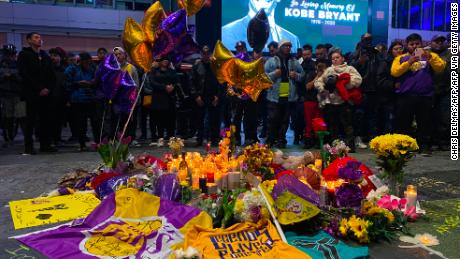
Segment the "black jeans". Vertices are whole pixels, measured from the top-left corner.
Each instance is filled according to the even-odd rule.
[[[71,106],[72,112],[75,119],[76,129],[78,135],[78,139],[80,146],[84,146],[86,141],[87,120],[90,119],[91,126],[94,142],[98,143],[100,139],[100,129],[102,122],[98,116],[99,112],[98,110],[98,106],[96,102],[90,102],[86,103],[72,103]]]
[[[287,143],[286,138],[286,133],[289,126],[290,108],[290,104],[287,97],[279,97],[278,103],[269,101],[267,101],[268,121],[269,125],[269,129],[267,143],[271,145],[276,142],[285,144]]]
[[[164,138],[164,134],[166,130],[166,139],[170,139],[168,138],[175,136],[175,128],[176,116],[176,112],[174,107],[169,107],[169,109],[167,110],[157,110],[155,109],[151,110],[150,115],[150,120],[152,121],[153,125],[156,125],[158,130],[158,138]]]
[[[342,104],[338,105],[329,104],[325,106],[324,111],[325,119],[327,126],[327,128],[330,133],[330,140],[340,139],[340,135],[341,129],[345,132],[345,142],[353,151],[355,147],[354,142],[353,118],[353,114],[352,107],[346,103]]]
[[[38,130],[39,136],[40,145],[40,149],[45,149],[50,147],[52,137],[53,119],[52,103],[50,97],[39,97],[38,99],[32,100],[28,100],[26,103],[26,122],[24,136],[25,151],[30,153],[33,149],[33,139],[34,129]]]
[[[291,102],[290,105],[291,128],[292,129],[294,133],[295,139],[300,140],[303,136],[303,132],[305,127],[304,112],[304,106],[303,101],[300,101],[296,102]]]
[[[219,132],[220,124],[219,117],[220,105],[212,106],[212,104],[205,103],[203,107],[196,106],[194,111],[195,115],[195,127],[197,131],[197,142],[202,142],[204,138],[205,119],[207,114],[207,118],[210,140],[213,142],[217,142],[219,139]]]
[[[432,116],[433,104],[433,97],[425,96],[406,96],[402,95],[397,97],[396,114],[396,131],[399,133],[413,136],[414,132],[412,128],[412,123],[415,115],[417,126],[416,136],[417,140],[422,149],[431,147],[431,137],[433,126]]]
[[[235,100],[235,113],[233,123],[235,126],[236,130],[235,134],[236,140],[239,144],[241,141],[241,121],[244,125],[245,143],[248,141],[258,141],[257,134],[257,110],[258,106],[257,103],[250,100]]]

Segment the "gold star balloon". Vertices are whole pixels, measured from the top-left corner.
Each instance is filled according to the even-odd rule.
[[[132,60],[146,72],[150,71],[151,66],[153,61],[152,50],[151,44],[148,42],[147,37],[141,25],[140,25],[134,20],[129,16],[126,20],[122,37],[122,41],[125,48]]]
[[[157,37],[157,33],[158,33],[161,22],[166,16],[160,1],[158,1],[153,4],[145,11],[144,16],[142,22],[142,27],[145,33],[147,39],[152,45],[153,43]]]
[[[178,5],[181,9],[185,9],[187,14],[187,16],[192,16],[199,12],[204,5],[206,1],[204,0],[178,0]]]
[[[245,93],[254,101],[256,101],[262,90],[270,88],[273,83],[268,77],[265,72],[263,59],[261,58],[251,62],[246,62],[234,57],[232,53],[218,40],[215,47],[212,59],[212,67],[219,82],[222,83],[226,82],[227,84],[242,90]]]

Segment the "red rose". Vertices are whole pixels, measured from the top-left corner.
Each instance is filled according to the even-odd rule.
[[[317,117],[319,118],[314,118],[312,121],[313,125],[313,129],[315,132],[320,131],[327,131],[327,126],[323,119],[324,118]]]

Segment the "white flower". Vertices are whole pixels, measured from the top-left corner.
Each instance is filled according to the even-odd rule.
[[[437,238],[437,237],[427,233],[423,233],[425,234],[418,234],[414,237],[419,243],[424,245],[426,246],[430,246],[439,245],[439,241]]]
[[[388,186],[384,185],[375,190],[371,190],[368,194],[366,198],[368,200],[373,201],[377,201],[383,197],[384,195],[388,194],[389,191]]]
[[[211,207],[213,208],[211,209],[215,209],[217,206],[217,204],[216,203],[212,203]]]

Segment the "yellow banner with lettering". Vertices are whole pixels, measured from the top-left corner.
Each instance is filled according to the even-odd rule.
[[[101,201],[92,194],[84,193],[86,194],[75,194],[52,197],[42,197],[31,199],[15,201],[10,201],[9,204],[12,217],[15,229],[18,229],[49,224],[83,218],[90,214]]]

